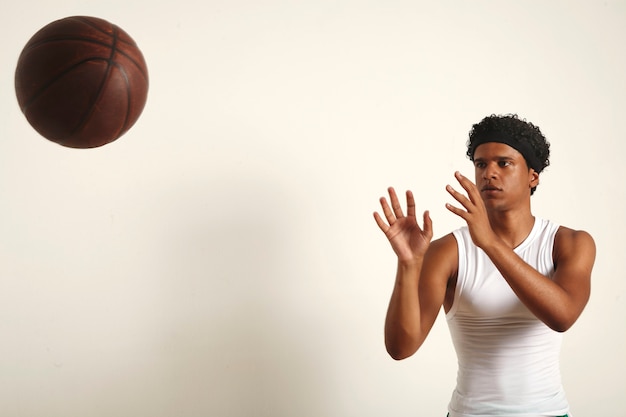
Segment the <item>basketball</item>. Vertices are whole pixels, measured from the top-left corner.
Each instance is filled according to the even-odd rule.
[[[19,57],[15,73],[15,87],[18,103],[28,122],[42,136],[63,146],[74,148],[93,148],[102,146],[119,138],[133,126],[143,111],[147,99],[148,87],[148,71],[143,55],[132,38],[122,29],[100,18],[81,16],[73,16],[54,21],[37,31],[24,47]]]

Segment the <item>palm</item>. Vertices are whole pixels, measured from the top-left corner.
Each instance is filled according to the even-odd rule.
[[[373,214],[380,229],[384,232],[397,256],[400,261],[409,261],[423,256],[429,246],[432,235],[432,224],[427,211],[424,214],[424,229],[419,228],[415,215],[415,205],[413,196],[411,192],[407,190],[407,216],[404,215],[396,194],[393,188],[389,188],[391,207],[385,198],[381,198],[381,204],[386,221],[377,213]]]
[[[429,244],[429,239],[418,225],[415,216],[397,218],[393,225],[389,227],[385,233],[395,253],[402,259],[411,259],[424,254]]]

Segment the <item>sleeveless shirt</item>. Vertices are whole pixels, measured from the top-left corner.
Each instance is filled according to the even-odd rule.
[[[453,304],[446,317],[458,360],[457,384],[449,405],[449,417],[539,417],[565,415],[569,408],[561,382],[559,359],[562,334],[554,331],[534,316],[518,298],[488,256],[473,243],[467,226],[453,232],[458,248],[458,275]],[[554,275],[553,247],[558,225],[536,217],[531,233],[514,251],[517,255],[543,275],[550,278]]]

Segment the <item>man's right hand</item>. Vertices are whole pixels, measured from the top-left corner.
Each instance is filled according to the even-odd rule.
[[[407,208],[407,213],[405,217],[396,193],[392,186],[388,190],[391,206],[390,206],[385,197],[381,197],[380,201],[383,213],[386,219],[386,223],[378,212],[374,213],[375,221],[386,236],[398,258],[398,262],[408,264],[416,262],[421,262],[429,246],[433,235],[432,226],[432,221],[427,210],[423,215],[423,229],[418,225],[415,214],[415,203],[413,195],[410,190],[406,192]]]

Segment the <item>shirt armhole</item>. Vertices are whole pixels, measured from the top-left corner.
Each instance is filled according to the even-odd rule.
[[[452,320],[454,317],[458,309],[459,299],[463,284],[466,267],[466,252],[460,249],[464,246],[464,239],[461,230],[456,230],[451,233],[457,242],[457,255],[458,257],[457,274],[454,295],[452,305],[450,309],[446,314],[446,320]]]

